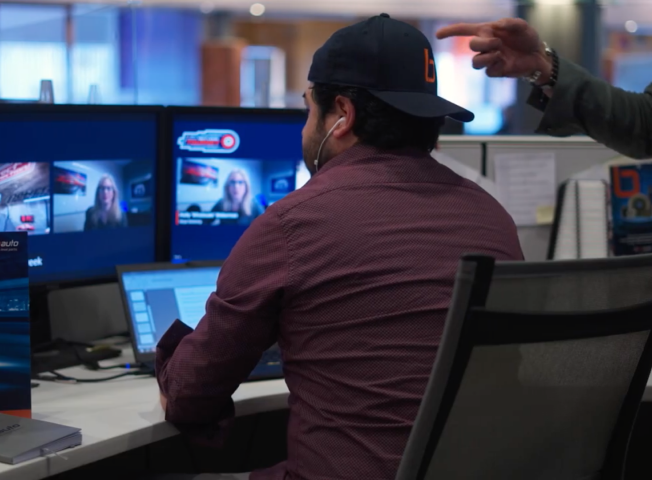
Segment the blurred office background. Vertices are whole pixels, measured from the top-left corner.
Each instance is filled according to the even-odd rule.
[[[0,3],[0,101],[34,101],[39,98],[42,80],[51,81],[55,103],[205,105],[299,107],[313,53],[336,29],[382,11],[414,24],[433,40],[437,60],[440,94],[475,111],[478,119],[464,128],[467,134],[530,134],[538,122],[537,112],[523,104],[529,87],[514,79],[487,79],[482,72],[472,70],[468,39],[434,40],[434,33],[440,26],[459,21],[487,21],[506,16],[522,16],[535,25],[547,41],[562,54],[619,87],[641,92],[652,79],[652,0],[259,0],[159,0],[106,3],[62,3],[58,0],[50,2]]]

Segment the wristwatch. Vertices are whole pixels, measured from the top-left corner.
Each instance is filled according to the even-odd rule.
[[[542,84],[537,84],[543,72],[536,70],[533,74],[523,79],[527,81],[535,87],[543,89],[551,89],[556,85],[558,76],[559,68],[559,58],[557,53],[554,49],[550,48],[546,42],[543,42],[544,47],[546,55],[552,59],[552,67],[550,77],[546,83]]]

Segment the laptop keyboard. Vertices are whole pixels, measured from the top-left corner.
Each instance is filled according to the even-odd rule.
[[[251,373],[249,380],[258,380],[279,378],[283,378],[283,369],[280,349],[276,345],[263,353],[260,360],[257,365]]]
[[[281,365],[282,360],[281,357],[281,352],[277,348],[273,348],[264,352],[259,362],[259,365],[270,365],[268,366],[277,365]]]

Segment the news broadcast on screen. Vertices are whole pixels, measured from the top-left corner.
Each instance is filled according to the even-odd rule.
[[[172,255],[176,261],[217,259],[226,257],[246,228],[270,206],[304,184],[310,178],[302,158],[301,145],[301,131],[306,116],[269,113],[265,115],[245,112],[230,115],[177,115],[173,122],[174,140],[174,188]],[[200,235],[197,229],[205,229]]]
[[[153,186],[152,167],[150,163],[126,160],[93,161],[79,161],[55,162],[53,190],[54,195],[54,233],[80,232],[101,229],[123,228],[149,225],[152,221]]]
[[[0,232],[25,232],[29,235],[28,256],[30,281],[45,282],[95,276],[112,275],[116,264],[154,261],[155,230],[154,217],[157,146],[157,115],[145,113],[127,114],[123,113],[85,112],[51,114],[35,112],[0,114],[0,140],[4,146],[0,153]],[[70,255],[60,255],[64,250]]]
[[[258,160],[228,160],[189,158],[180,158],[177,165],[179,181],[177,187],[177,225],[248,225],[270,205],[295,189],[296,165],[294,161],[265,162]]]

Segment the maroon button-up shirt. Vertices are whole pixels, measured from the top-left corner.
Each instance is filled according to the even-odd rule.
[[[248,228],[223,266],[215,293],[208,299],[205,315],[193,333],[178,321],[164,336],[158,347],[158,381],[167,401],[166,419],[192,432],[205,425],[215,429],[233,414],[232,394],[256,364],[264,350],[279,341],[289,393],[288,461],[271,469],[252,473],[251,480],[389,480],[394,478],[434,362],[443,329],[459,258],[466,253],[485,253],[503,260],[523,259],[513,220],[497,201],[477,185],[457,175],[424,153],[389,153],[358,145],[328,162],[304,187],[274,204]]]

